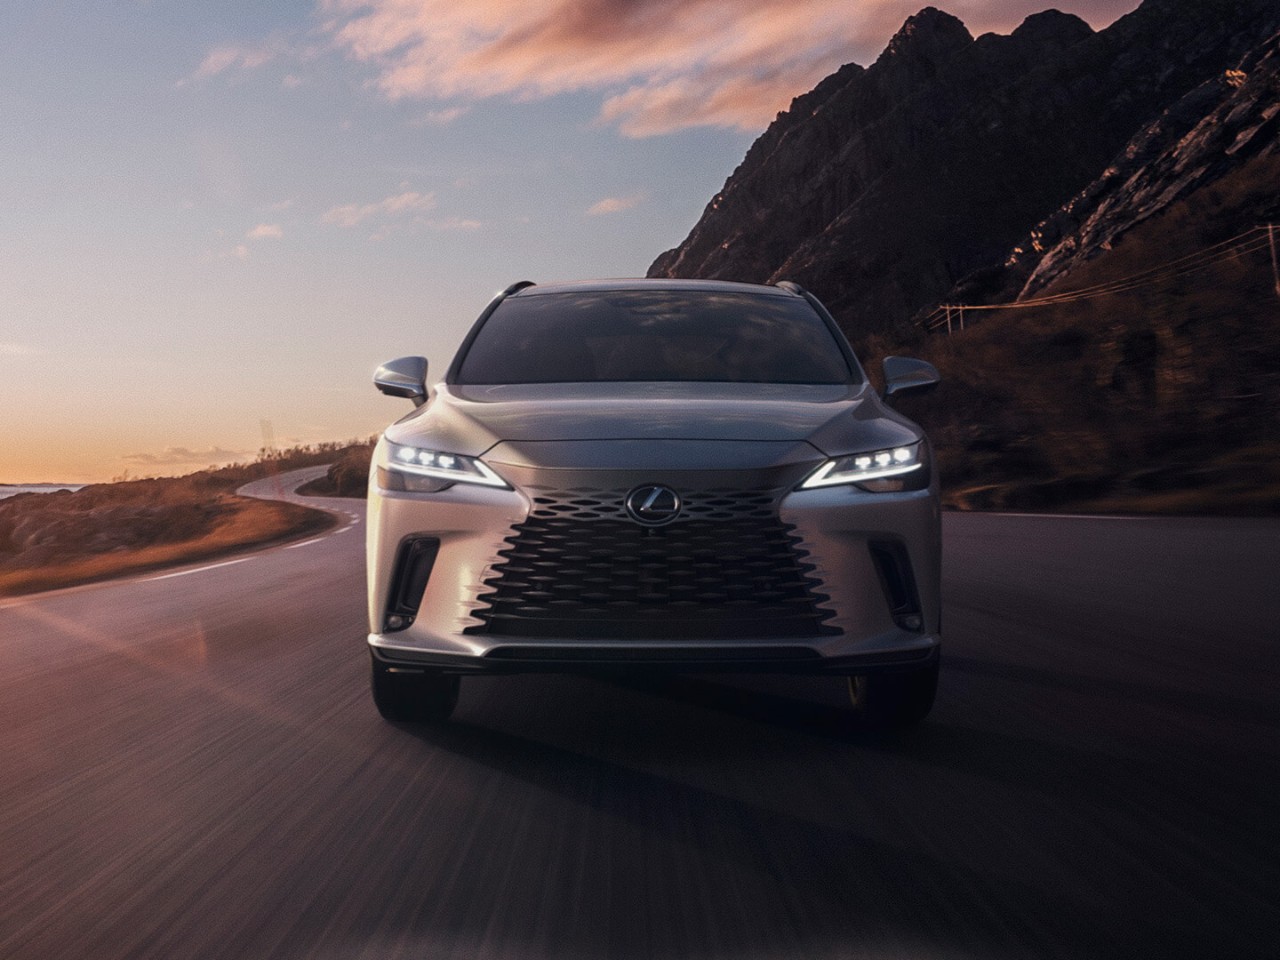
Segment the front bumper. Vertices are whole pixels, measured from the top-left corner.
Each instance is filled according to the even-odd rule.
[[[782,455],[773,466],[752,471],[626,470],[547,470],[489,461],[516,489],[509,490],[458,484],[438,494],[392,493],[371,479],[368,507],[369,644],[376,659],[404,669],[440,669],[461,673],[564,672],[647,668],[696,672],[858,673],[925,666],[937,657],[940,640],[940,546],[937,489],[873,495],[850,485],[798,491],[794,487],[812,465]],[[626,579],[644,568],[644,556],[621,557],[613,567],[597,557],[610,551],[592,538],[601,523],[624,532],[632,527],[609,511],[621,509],[619,492],[654,480],[697,493],[689,521],[710,532],[670,550],[673,582],[656,587],[692,613],[671,618],[642,593],[628,593]],[[435,558],[410,625],[389,630],[390,597],[404,591],[395,559],[414,538],[431,538]],[[797,562],[791,573],[756,575],[759,557],[732,567],[755,522],[791,543]],[[723,491],[752,488],[768,491],[766,517],[756,496],[750,520]],[[730,523],[719,563],[711,547],[699,561],[695,547],[717,537],[715,523]],[[530,568],[522,558],[541,559],[545,551],[558,558]],[[790,618],[776,612],[785,603],[806,614]],[[754,578],[743,593],[734,582]],[[566,572],[582,581],[566,587]],[[526,540],[537,526],[533,549]],[[904,595],[913,609],[903,614]]]
[[[907,670],[926,667],[938,659],[941,638],[933,634],[913,638],[912,644],[894,644],[895,649],[824,658],[803,645],[786,647],[743,644],[713,647],[695,644],[617,644],[597,643],[504,645],[479,656],[433,652],[388,644],[383,636],[371,634],[368,639],[373,656],[381,663],[408,672],[427,669],[459,674],[559,673],[605,673],[643,671],[690,673],[722,673],[759,672],[781,674],[821,674],[850,675]]]

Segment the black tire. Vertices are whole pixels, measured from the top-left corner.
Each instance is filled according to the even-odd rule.
[[[375,658],[372,662],[371,687],[372,697],[380,715],[386,720],[406,722],[437,722],[447,720],[456,706],[460,689],[460,677],[428,669],[411,672],[393,670]]]
[[[936,658],[930,665],[912,670],[876,673],[848,677],[849,690],[854,712],[864,726],[877,729],[899,729],[917,724],[927,716],[933,706],[939,677],[939,662]]]

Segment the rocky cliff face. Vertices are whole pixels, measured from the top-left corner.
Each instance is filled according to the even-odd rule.
[[[756,142],[684,242],[654,261],[650,276],[799,281],[823,298],[855,339],[907,320],[950,295],[963,279],[975,290],[1037,289],[1112,237],[1138,197],[1150,208],[1167,192],[1171,177],[1188,189],[1205,181],[1234,144],[1243,160],[1275,142],[1275,56],[1263,41],[1280,30],[1280,5],[1273,0],[1147,0],[1138,10],[1097,34],[1076,17],[1052,11],[1030,17],[1010,35],[973,37],[957,18],[930,7],[911,18],[871,67],[846,66],[793,103]]]
[[[1037,225],[1012,251],[1001,268],[985,271],[957,287],[948,298],[963,302],[1002,302],[1035,296],[1119,242],[1130,231],[1200,189],[1216,184],[1248,165],[1254,158],[1280,156],[1280,36],[1278,32],[1256,47],[1237,64],[1187,93],[1131,139],[1096,180],[1051,216]],[[1236,233],[1277,215],[1276,210],[1256,209],[1236,223],[1223,226]]]

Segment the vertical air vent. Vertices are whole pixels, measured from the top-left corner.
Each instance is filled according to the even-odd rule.
[[[895,624],[904,629],[915,631],[923,631],[924,623],[914,576],[907,550],[902,543],[894,541],[871,541],[868,546],[879,575],[889,608]]]
[[[439,548],[439,539],[422,537],[412,537],[403,541],[399,549],[390,588],[386,619],[386,631],[403,630],[412,624],[420,606]]]

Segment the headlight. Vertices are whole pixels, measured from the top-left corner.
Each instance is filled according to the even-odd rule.
[[[800,485],[800,490],[838,485],[855,484],[872,492],[895,492],[911,489],[921,489],[928,485],[929,477],[926,460],[927,455],[924,443],[918,442],[913,444],[836,458],[827,461],[811,473]]]
[[[453,483],[469,483],[508,489],[508,484],[481,460],[451,453],[398,444],[388,441],[385,466],[380,464],[378,474],[379,485],[386,489],[420,492],[436,492],[444,489]]]

